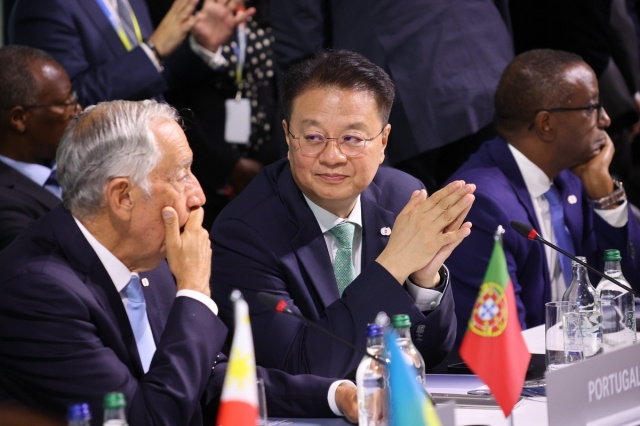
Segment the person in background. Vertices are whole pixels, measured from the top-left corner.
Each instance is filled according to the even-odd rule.
[[[470,224],[463,221],[473,201],[474,186],[456,182],[428,198],[420,181],[398,170],[379,166],[384,161],[390,127],[387,122],[394,95],[394,86],[387,74],[363,56],[350,51],[322,51],[314,58],[295,67],[284,77],[282,96],[285,118],[282,124],[288,143],[288,157],[266,167],[248,187],[224,209],[214,224],[211,233],[216,260],[213,265],[211,286],[214,297],[220,303],[221,317],[227,325],[232,325],[232,308],[227,298],[235,287],[242,291],[250,307],[257,362],[295,374],[306,373],[329,377],[343,377],[357,367],[362,355],[290,316],[281,315],[262,305],[257,298],[258,292],[268,292],[285,300],[291,308],[357,346],[365,347],[367,323],[373,322],[378,312],[411,315],[413,341],[423,355],[427,369],[436,365],[447,355],[455,339],[455,320],[447,270],[443,263],[452,251],[470,232]]]
[[[72,118],[81,111],[76,95],[65,70],[47,52],[24,46],[5,46],[0,49],[0,249],[5,247],[32,222],[48,212],[61,202],[61,189],[56,178],[55,159],[56,151],[63,133]]]
[[[211,246],[207,231],[202,228],[204,193],[190,169],[193,158],[175,110],[167,105],[148,100],[143,102],[115,101],[87,108],[69,127],[56,154],[64,202],[20,235],[8,250],[0,251],[0,399],[14,400],[29,407],[61,415],[69,404],[83,401],[90,404],[94,425],[102,425],[102,398],[108,392],[123,392],[127,403],[127,417],[130,425],[211,425],[210,412],[217,406],[227,365],[222,349],[228,329],[217,316],[218,307],[210,297]],[[356,390],[332,379],[309,376],[291,376],[277,370],[257,369],[264,382],[271,415],[326,417],[343,413],[351,420],[357,419]]]
[[[468,216],[474,225],[473,232],[449,257],[458,326],[458,343],[462,340],[486,270],[494,243],[493,235],[500,224],[504,227],[503,245],[518,307],[518,316],[523,329],[543,324],[545,320],[545,302],[560,300],[571,281],[571,260],[545,245],[522,237],[508,226],[512,220],[531,224],[544,238],[574,255],[586,256],[589,263],[602,271],[604,249],[620,249],[624,274],[635,289],[640,289],[640,263],[637,258],[640,245],[640,226],[631,214],[622,183],[613,180],[608,170],[615,149],[605,130],[611,121],[602,105],[595,73],[578,55],[555,50],[531,50],[516,57],[504,72],[496,93],[497,129],[500,136],[488,142],[451,176],[450,181],[461,179],[477,184],[476,201]]]

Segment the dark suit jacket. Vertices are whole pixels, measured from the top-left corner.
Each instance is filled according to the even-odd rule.
[[[102,425],[102,398],[106,392],[119,391],[125,393],[129,425],[202,425],[199,401],[217,403],[222,385],[225,364],[215,366],[227,333],[226,327],[204,304],[189,297],[175,297],[176,285],[165,261],[156,270],[140,275],[149,279],[150,285],[143,288],[149,320],[157,348],[148,373],[143,372],[132,330],[122,301],[103,265],[67,211],[60,205],[23,233],[9,249],[0,253],[0,398],[8,397],[24,404],[62,414],[69,404],[86,400],[91,406],[94,425]],[[332,380],[313,377],[291,377],[281,372],[259,369],[267,388],[269,408],[274,415],[331,416],[326,397]]]
[[[456,314],[458,318],[458,342],[464,337],[468,320],[486,271],[494,242],[493,236],[499,224],[504,227],[503,246],[516,297],[520,322],[523,329],[543,324],[545,320],[544,304],[551,299],[550,277],[543,244],[523,238],[509,227],[510,221],[515,220],[530,224],[539,229],[531,199],[519,169],[505,141],[499,138],[486,142],[450,179],[462,179],[477,185],[475,202],[467,218],[473,225],[471,234],[454,251],[447,262],[451,272]],[[603,270],[603,250],[612,248],[619,249],[622,256],[623,273],[635,289],[640,289],[640,264],[636,256],[636,248],[640,246],[640,227],[630,210],[628,224],[621,228],[614,228],[593,212],[587,201],[587,196],[579,178],[566,169],[554,179],[554,184],[558,187],[564,207],[565,222],[571,234],[576,253],[587,257],[588,263]],[[568,195],[574,195],[578,198],[576,204],[568,204]],[[592,275],[592,285],[597,285],[599,279]]]
[[[283,159],[265,168],[240,196],[228,205],[215,222],[211,234],[214,256],[212,275],[212,293],[219,304],[221,317],[228,325],[233,320],[229,294],[236,287],[242,291],[250,307],[257,362],[263,366],[274,367],[293,373],[309,373],[327,377],[341,377],[355,369],[362,356],[294,318],[276,313],[264,307],[256,298],[256,292],[268,292],[286,299],[293,309],[336,334],[362,348],[366,346],[366,324],[373,322],[378,312],[384,311],[389,315],[404,313],[411,316],[413,341],[423,355],[428,370],[439,362],[449,353],[455,337],[455,319],[451,294],[446,291],[438,308],[430,312],[422,313],[404,288],[375,260],[387,244],[388,236],[381,235],[380,228],[393,226],[396,217],[408,201],[413,190],[424,187],[418,180],[397,170],[381,167],[370,186],[361,194],[363,230],[361,273],[347,288],[340,298],[325,241],[315,217],[305,201],[302,193],[293,180],[288,160]]]
[[[159,73],[140,45],[128,52],[98,4],[95,0],[17,0],[10,21],[9,42],[39,48],[49,53],[65,68],[79,97],[80,103],[85,106],[114,99],[137,100],[159,97],[170,87],[178,87],[180,80],[188,77],[192,80],[209,74],[210,70],[189,48],[187,41],[165,60],[163,73]],[[140,26],[143,38],[149,37],[153,31],[151,20],[144,0],[129,0]]]
[[[388,72],[396,85],[396,101],[391,113],[390,122],[393,127],[387,151],[390,162],[394,164],[428,150],[437,148],[476,132],[494,120],[493,98],[501,73],[513,57],[512,37],[493,0],[374,0],[272,0],[272,26],[277,42],[274,47],[278,64],[285,71],[302,58],[311,56],[315,51],[323,47],[351,50],[360,53]]]
[[[0,161],[0,250],[10,244],[29,224],[47,213],[61,202],[56,196],[16,170]]]

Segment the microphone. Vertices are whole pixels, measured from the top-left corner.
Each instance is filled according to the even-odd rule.
[[[259,292],[257,295],[258,300],[268,308],[272,309],[279,313],[282,313],[294,316],[303,322],[319,330],[354,350],[379,362],[385,364],[389,363],[389,360],[380,357],[369,353],[365,350],[345,340],[326,329],[316,324],[305,317],[289,308],[285,300],[271,294],[263,292]]]
[[[567,252],[542,238],[539,234],[531,225],[516,221],[511,221],[510,226],[520,235],[530,240],[540,241],[541,242],[585,267],[599,276],[608,280],[638,297],[640,297],[639,294],[629,287],[621,283],[615,279],[601,272]]]

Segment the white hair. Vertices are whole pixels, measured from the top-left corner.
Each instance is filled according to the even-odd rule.
[[[147,177],[160,161],[160,153],[157,142],[150,126],[152,121],[172,120],[178,122],[179,116],[176,110],[169,105],[149,100],[136,102],[128,101],[103,102],[85,109],[83,113],[71,122],[61,140],[56,159],[58,172],[57,176],[62,189],[64,206],[78,217],[92,217],[104,207],[106,186],[114,177],[129,177],[132,184],[141,187],[146,196],[151,196]]]

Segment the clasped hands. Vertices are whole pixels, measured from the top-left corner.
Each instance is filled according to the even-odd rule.
[[[402,285],[408,278],[416,285],[431,289],[439,284],[439,269],[451,253],[471,231],[471,222],[464,222],[475,198],[473,194],[476,188],[474,184],[467,184],[463,181],[455,181],[428,197],[425,190],[415,191],[407,204],[397,217],[388,243],[385,249],[376,260],[381,265]]]
[[[219,46],[225,43],[239,24],[244,22],[256,12],[255,7],[234,14],[239,5],[243,3],[239,0],[205,0],[201,10],[194,14],[198,0],[175,0],[156,30],[149,38],[155,45],[159,54],[163,57],[170,55],[184,40],[190,32],[199,44],[211,52],[215,52]]]

